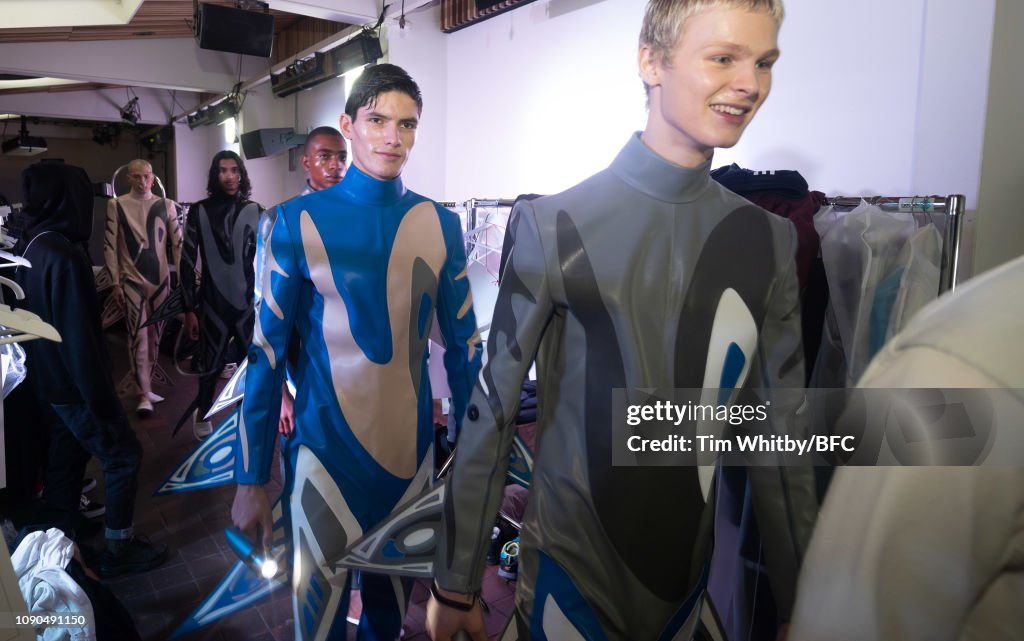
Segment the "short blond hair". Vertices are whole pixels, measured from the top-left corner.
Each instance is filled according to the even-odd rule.
[[[130,161],[127,165],[127,170],[129,173],[134,169],[140,168],[140,166],[144,166],[149,168],[152,172],[152,166],[150,162],[146,160],[142,159],[135,159]]]
[[[754,12],[764,12],[770,15],[780,26],[784,18],[784,9],[782,0],[649,0],[645,10],[644,18],[639,38],[639,48],[649,46],[656,58],[663,64],[667,63],[673,50],[680,40],[686,19],[702,11],[719,8],[744,9]]]

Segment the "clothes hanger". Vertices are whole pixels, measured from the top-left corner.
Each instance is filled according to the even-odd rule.
[[[22,266],[30,268],[32,266],[30,261],[21,256],[17,256],[3,249],[0,249],[0,259],[6,260],[8,262],[0,262],[0,268]]]
[[[17,300],[22,300],[26,297],[24,291],[18,283],[4,276],[0,276],[0,285],[4,285],[10,288],[14,293]]]
[[[26,310],[14,309],[6,305],[0,304],[0,344],[26,341],[41,338],[58,342],[62,342],[62,338],[57,330],[34,314]]]

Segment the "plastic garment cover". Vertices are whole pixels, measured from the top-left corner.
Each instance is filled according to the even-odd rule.
[[[2,361],[2,366],[4,370],[2,397],[6,398],[10,392],[24,380],[26,375],[25,358],[25,353],[23,348],[19,345],[15,343],[0,344],[0,352],[3,356]]]
[[[940,286],[942,237],[935,225],[930,224],[919,229],[909,240],[902,251],[899,262],[903,265],[899,291],[888,324],[886,340],[890,339],[902,330],[919,310],[937,297]]]
[[[916,224],[912,214],[901,212],[886,212],[875,206],[863,203],[852,211],[843,215],[832,207],[823,208],[815,217],[815,226],[822,239],[822,255],[829,287],[834,322],[823,345],[823,353],[838,340],[847,366],[841,380],[823,380],[816,376],[818,385],[842,387],[854,385],[875,352],[880,348],[888,334],[889,319],[904,283],[903,275],[911,261],[908,253],[904,259],[903,249],[909,238],[915,234]],[[837,360],[837,355],[819,353],[819,360]],[[918,292],[924,287],[915,286],[906,289]],[[932,299],[938,295],[937,279]],[[872,334],[872,327],[882,327]]]

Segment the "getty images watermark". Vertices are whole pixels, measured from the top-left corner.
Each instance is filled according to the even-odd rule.
[[[706,465],[713,463],[755,465],[1024,465],[1024,392],[1018,389],[798,389],[768,390],[687,389],[659,390],[615,389],[612,395],[613,465],[625,466]]]

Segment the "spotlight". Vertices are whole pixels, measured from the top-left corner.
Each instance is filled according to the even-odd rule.
[[[340,76],[369,64],[375,63],[383,54],[379,38],[371,33],[364,32],[337,47],[331,51],[335,75]]]
[[[353,70],[375,62],[383,55],[379,38],[369,32],[364,32],[325,53],[316,52],[313,57],[299,60],[289,65],[279,73],[271,75],[272,92],[277,97],[285,97],[345,74]]]
[[[193,129],[200,126],[219,124],[230,118],[234,118],[239,112],[241,107],[242,99],[240,95],[236,93],[231,93],[223,100],[215,104],[196,111],[187,116],[187,123],[190,129]]]
[[[141,115],[139,104],[138,106],[139,98],[134,96],[120,111],[120,116],[123,122],[125,122],[131,125],[136,125],[140,119]]]

